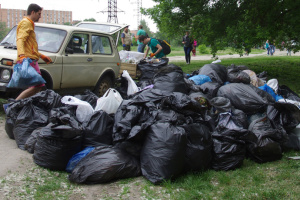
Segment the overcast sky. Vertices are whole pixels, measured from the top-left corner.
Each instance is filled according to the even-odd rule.
[[[99,22],[107,22],[108,13],[99,13],[99,11],[103,11],[107,10],[108,4],[108,0],[34,0],[0,0],[1,8],[22,9],[27,10],[29,4],[34,3],[38,4],[46,10],[55,10],[72,11],[73,16],[73,20],[83,20],[89,18],[95,18]],[[118,9],[125,12],[118,12],[118,22],[121,24],[129,24],[131,30],[136,30],[138,25],[137,22],[137,7],[136,0],[117,0]],[[146,20],[151,31],[157,32],[156,26],[153,21],[149,18],[142,16],[142,18]],[[156,4],[151,0],[142,0],[142,7],[147,8],[151,8]]]

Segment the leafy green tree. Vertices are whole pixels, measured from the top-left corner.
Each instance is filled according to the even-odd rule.
[[[97,21],[93,18],[88,18],[90,19],[85,19],[82,21],[90,21],[95,22]]]
[[[142,13],[151,17],[157,25],[160,31],[170,36],[179,35],[183,35],[186,30],[190,30],[192,35],[197,39],[199,44],[211,45],[211,53],[215,55],[217,51],[229,46],[233,47],[237,52],[242,53],[245,48],[263,45],[267,39],[272,40],[276,40],[278,45],[282,41],[294,40],[297,44],[293,50],[299,49],[300,34],[300,15],[298,14],[300,7],[300,2],[292,0],[266,0],[262,1],[258,0],[153,0],[159,3],[152,8],[146,9],[142,9]]]
[[[71,26],[73,25],[69,22],[65,22],[64,25],[68,25]]]
[[[0,41],[6,36],[9,31],[9,28],[6,27],[6,23],[4,22],[0,22]]]

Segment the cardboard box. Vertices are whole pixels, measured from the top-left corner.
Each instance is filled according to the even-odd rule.
[[[121,76],[123,72],[123,70],[127,70],[129,74],[131,77],[131,78],[135,79],[133,78],[137,78],[138,74],[137,69],[137,64],[123,63],[121,63],[119,74],[119,76]]]

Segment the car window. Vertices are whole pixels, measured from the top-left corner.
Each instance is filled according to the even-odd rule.
[[[112,54],[112,50],[110,41],[108,37],[96,35],[92,35],[92,53],[95,54],[107,54],[111,55]]]
[[[88,42],[89,35],[88,34],[76,33],[74,34],[73,34],[67,46],[67,48],[72,49],[74,54],[87,54],[89,53]]]
[[[64,40],[67,33],[66,31],[58,29],[41,27],[35,26],[36,39],[38,43],[38,49],[41,50],[55,53],[58,52]],[[16,32],[17,26],[15,26],[2,41],[0,45],[11,45],[15,46],[16,44]]]
[[[117,31],[115,30],[122,28],[119,26],[109,25],[99,24],[83,23],[84,24],[79,24],[78,27],[87,28],[97,30],[108,33],[113,33],[111,32]]]
[[[39,27],[35,27],[36,38],[38,43],[38,49],[41,50],[51,52],[58,52],[64,40],[67,33],[65,33],[67,32],[62,30],[49,28]]]

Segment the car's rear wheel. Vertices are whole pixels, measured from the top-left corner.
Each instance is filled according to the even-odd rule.
[[[113,87],[113,80],[108,76],[104,76],[106,77],[101,78],[98,83],[96,87],[95,88],[94,93],[98,96],[100,97],[103,96],[108,89]]]

